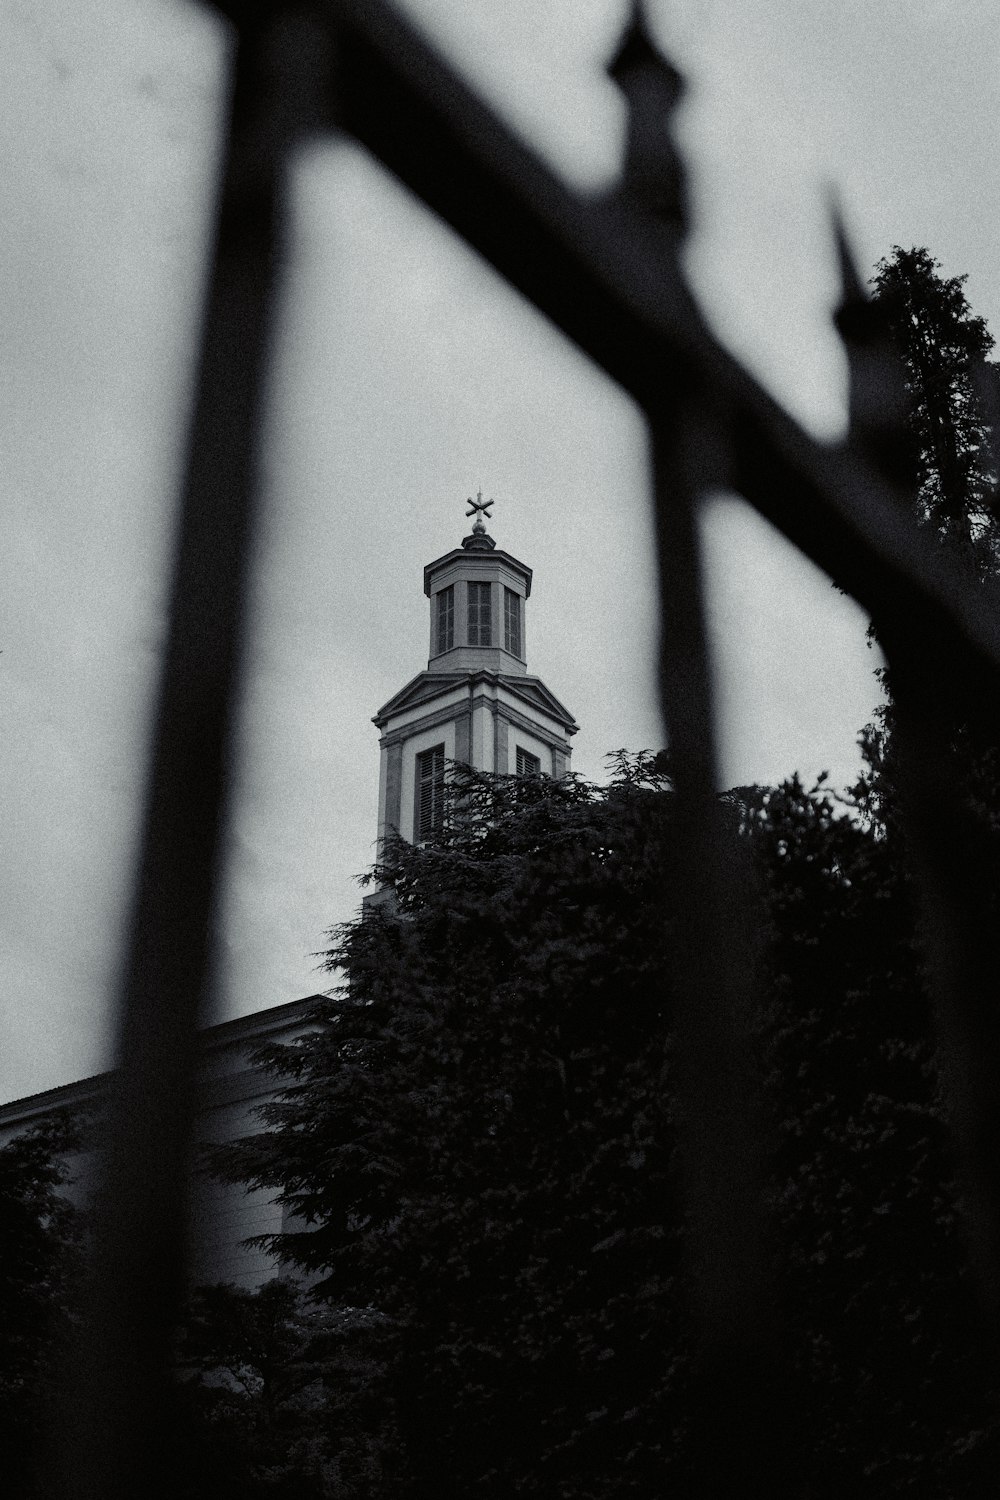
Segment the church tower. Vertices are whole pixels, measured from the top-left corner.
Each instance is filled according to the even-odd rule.
[[[570,738],[578,728],[571,714],[537,677],[528,675],[526,653],[526,605],[531,593],[532,569],[498,547],[483,523],[494,501],[482,501],[481,492],[466,514],[476,516],[471,533],[453,550],[424,567],[424,591],[430,602],[430,640],[428,666],[389,700],[372,719],[380,731],[379,840],[396,831],[413,842],[427,836],[441,815],[441,790],[447,763],[456,761],[488,773],[564,775],[570,766]]]

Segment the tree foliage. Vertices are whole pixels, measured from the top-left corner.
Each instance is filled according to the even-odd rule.
[[[986,359],[995,344],[983,318],[972,311],[965,296],[966,276],[945,278],[928,249],[894,247],[892,256],[879,262],[872,283],[875,306],[885,317],[903,361],[910,404],[909,422],[916,458],[916,508],[919,521],[930,529],[966,574],[971,591],[1000,570],[1000,512],[997,505],[997,425],[1000,420],[1000,366]],[[916,621],[905,644],[918,665],[911,675],[919,685],[924,719],[935,722],[941,749],[949,764],[948,780],[961,817],[967,821],[970,849],[983,864],[981,884],[985,890],[1000,873],[994,826],[1000,805],[1000,721],[993,691],[972,680],[927,630],[918,636]],[[897,724],[898,663],[878,672],[887,699],[860,735],[866,765],[855,791],[865,813],[878,826],[899,825],[900,807]]]
[[[876,830],[822,785],[807,790],[794,778],[779,787],[745,794],[763,887],[767,926],[760,980],[767,1088],[777,1139],[772,1187],[788,1349],[801,1382],[800,1430],[806,1495],[980,1495],[996,1460],[993,1405],[997,1374],[969,1283],[957,1207],[952,1155],[938,1095],[931,1018],[908,866],[896,827]]]
[[[314,1304],[297,1282],[275,1279],[252,1291],[225,1284],[196,1288],[189,1297],[178,1344],[178,1431],[187,1439],[177,1461],[173,1493],[182,1500],[330,1500],[372,1488],[380,1470],[380,1454],[361,1417],[370,1395],[374,1366],[358,1345],[364,1329],[378,1321],[378,1314]]]
[[[940,275],[940,263],[924,248],[894,247],[891,257],[879,261],[872,282],[875,304],[883,312],[903,358],[917,465],[917,497],[920,516],[951,549],[983,570],[994,571],[1000,554],[1000,523],[994,506],[997,472],[991,432],[997,398],[997,367],[986,360],[995,343],[983,318],[973,312],[965,296],[966,276],[947,278]]]
[[[59,1363],[76,1318],[76,1285],[85,1218],[65,1191],[71,1179],[67,1159],[80,1143],[77,1124],[60,1114],[16,1136],[0,1148],[0,1451],[3,1457],[4,1484],[12,1495],[34,1495],[32,1475],[37,1473],[38,1450],[47,1430],[59,1375]]]
[[[354,1306],[374,1302],[386,1320],[378,1334],[383,1411],[395,1419],[390,1494],[630,1494],[654,1489],[670,1427],[680,1339],[671,1295],[676,1237],[669,1133],[656,1080],[662,1067],[671,935],[663,920],[658,855],[671,809],[650,759],[621,763],[623,774],[605,795],[574,781],[464,777],[461,814],[424,847],[394,844],[377,875],[388,898],[334,933],[327,965],[348,977],[324,1011],[325,1030],[304,1046],[269,1053],[287,1091],[266,1113],[273,1131],[229,1154],[229,1166],[276,1187],[304,1227],[276,1241],[278,1251],[319,1277],[318,1294]],[[638,1437],[655,1428],[652,1447]]]
[[[691,1329],[686,1324],[683,1206],[677,1195],[670,1089],[670,980],[674,942],[660,877],[673,849],[673,793],[654,758],[618,756],[612,785],[462,775],[460,805],[440,836],[421,846],[394,844],[378,874],[384,899],[334,932],[326,964],[342,977],[312,1039],[266,1053],[285,1090],[265,1112],[267,1131],[222,1153],[220,1163],[236,1178],[276,1188],[301,1225],[271,1240],[272,1249],[314,1278],[313,1293],[332,1308],[376,1308],[380,1319],[357,1332],[373,1374],[362,1419],[385,1465],[347,1495],[609,1497],[698,1492],[688,1450]],[[803,1497],[978,1493],[992,1429],[991,1371],[967,1289],[906,878],[894,842],[878,837],[822,786],[807,790],[795,779],[778,789],[748,789],[729,798],[733,858],[755,862],[761,903],[759,1056],[779,1146],[769,1192],[776,1225],[776,1270],[784,1291],[782,1355],[802,1395],[788,1442]]]

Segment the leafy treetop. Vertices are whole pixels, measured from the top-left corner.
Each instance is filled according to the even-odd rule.
[[[924,248],[894,246],[892,255],[879,261],[872,282],[875,304],[884,314],[903,358],[910,401],[910,427],[915,440],[918,476],[918,501],[921,518],[954,550],[973,559],[981,570],[995,569],[1000,552],[1000,525],[993,502],[997,476],[991,433],[998,399],[997,366],[986,361],[995,342],[983,318],[972,311],[965,295],[966,276],[947,278],[940,275],[940,263]]]

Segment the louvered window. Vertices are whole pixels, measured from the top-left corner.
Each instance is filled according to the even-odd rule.
[[[520,657],[521,653],[520,596],[512,589],[505,587],[504,592],[504,608],[505,650],[514,655]]]
[[[491,585],[487,582],[468,582],[468,644],[475,646],[488,646],[492,645],[491,626]]]
[[[436,637],[436,650],[437,654],[450,650],[454,645],[454,587],[450,586],[437,592]]]
[[[418,753],[416,760],[416,796],[415,819],[416,841],[423,841],[442,828],[443,820],[444,768],[444,743]]]
[[[539,757],[532,754],[519,746],[516,751],[516,771],[518,776],[536,776],[541,774],[541,762]]]

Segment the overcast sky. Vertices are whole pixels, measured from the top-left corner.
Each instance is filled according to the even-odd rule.
[[[652,679],[655,628],[644,424],[628,400],[353,145],[330,139],[308,149],[297,164],[289,272],[274,371],[266,461],[267,523],[259,550],[238,794],[230,843],[219,1015],[240,1014],[320,989],[313,957],[327,926],[352,914],[373,851],[377,798],[376,708],[427,663],[422,568],[465,534],[464,498],[478,487],[497,499],[491,534],[536,571],[528,618],[529,664],[578,717],[575,767],[599,776],[605,751],[661,743]],[[120,936],[132,872],[149,710],[163,636],[164,564],[171,535],[229,50],[224,30],[195,6],[166,0],[0,0],[0,288],[3,535],[0,566],[2,1040],[0,1099],[48,1087],[105,1066]],[[656,30],[691,84],[680,124],[697,212],[687,258],[693,285],[719,335],[813,432],[833,437],[843,424],[844,368],[828,319],[836,291],[825,201],[835,184],[866,267],[897,244],[927,244],[949,274],[967,273],[971,305],[1000,330],[997,143],[1000,21],[983,0],[652,0]],[[705,521],[727,784],[828,771],[843,785],[857,770],[856,734],[877,701],[863,618],[736,501],[718,500]],[[507,118],[579,192],[602,192],[615,180],[622,144],[622,102],[603,71],[623,24],[623,0],[407,0],[407,8]]]

